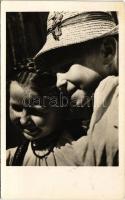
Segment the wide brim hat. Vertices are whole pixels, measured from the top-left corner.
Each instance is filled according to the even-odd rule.
[[[108,36],[117,35],[118,33],[118,25],[117,25],[111,12],[51,12],[48,17],[47,24],[47,37],[45,45],[42,48],[36,55],[35,58],[39,57],[40,55],[42,56],[43,54],[59,48],[65,47],[76,44],[82,43],[91,40]]]

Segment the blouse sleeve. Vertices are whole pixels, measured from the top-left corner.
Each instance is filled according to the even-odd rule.
[[[6,151],[6,164],[7,166],[11,166],[12,164],[13,158],[16,150],[16,146],[15,148],[11,148]]]

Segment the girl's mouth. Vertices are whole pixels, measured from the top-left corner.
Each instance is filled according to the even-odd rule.
[[[31,136],[37,136],[39,134],[40,130],[37,128],[33,130],[25,129],[23,129],[23,132]]]

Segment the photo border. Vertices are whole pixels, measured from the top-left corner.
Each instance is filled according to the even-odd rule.
[[[125,199],[125,164],[125,136],[124,132],[125,128],[125,61],[124,57],[125,47],[125,6],[123,2],[93,2],[55,1],[42,2],[38,1],[2,1],[1,6],[1,197],[4,199],[51,199],[86,199],[111,199]],[[16,167],[6,166],[6,102],[6,34],[6,12],[28,12],[32,11],[36,12],[51,11],[63,11],[61,10],[74,11],[78,10],[81,11],[85,10],[92,11],[117,11],[119,20],[119,81],[119,150],[119,166],[117,167],[70,167],[29,167],[31,166]]]

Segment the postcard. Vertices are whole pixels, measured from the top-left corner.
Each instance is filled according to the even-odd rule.
[[[125,198],[125,176],[124,172],[125,168],[125,152],[124,148],[125,142],[125,136],[124,132],[125,126],[125,94],[124,90],[125,80],[125,62],[124,58],[125,46],[125,8],[123,2],[107,2],[43,1],[3,1],[1,4],[1,195],[2,199],[47,199],[100,199],[116,199],[120,200]]]

